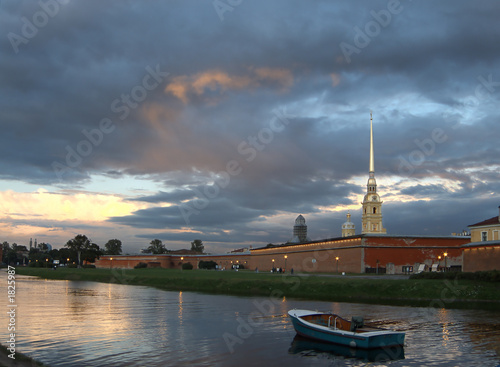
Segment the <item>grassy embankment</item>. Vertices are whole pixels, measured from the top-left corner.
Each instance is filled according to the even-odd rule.
[[[500,310],[500,283],[465,279],[383,279],[351,277],[306,276],[263,273],[257,273],[250,271],[223,271],[156,269],[78,269],[60,268],[56,271],[42,268],[25,268],[17,267],[16,273],[50,279],[81,280],[134,285],[143,285],[171,291],[188,291],[245,296],[286,297],[299,299],[412,306],[428,307],[485,309]]]

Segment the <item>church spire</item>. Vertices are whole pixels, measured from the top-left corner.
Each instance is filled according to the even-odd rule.
[[[370,111],[370,146],[369,167],[369,177],[367,185],[368,192],[371,193],[376,193],[377,189],[377,186],[375,178],[374,157],[373,135],[373,126],[372,111]]]
[[[374,157],[373,138],[373,126],[372,115],[372,111],[370,111],[370,154],[369,167],[369,171],[370,173],[374,173],[375,169],[374,168]]]
[[[382,226],[382,202],[377,192],[377,186],[375,177],[374,160],[373,131],[373,122],[372,113],[370,110],[370,146],[369,169],[369,178],[367,184],[367,192],[362,203],[362,233],[386,233],[386,229]]]

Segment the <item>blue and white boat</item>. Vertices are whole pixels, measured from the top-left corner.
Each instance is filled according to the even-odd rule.
[[[333,313],[321,313],[316,311],[292,309],[288,312],[297,333],[301,336],[317,340],[348,346],[354,348],[361,348],[366,349],[390,347],[404,344],[405,333],[365,325],[362,317],[354,317],[349,321]]]

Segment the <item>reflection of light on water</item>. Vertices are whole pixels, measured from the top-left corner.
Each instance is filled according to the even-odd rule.
[[[444,324],[442,324],[442,332],[443,346],[447,346],[449,344],[447,343],[449,340],[449,330],[446,323]]]
[[[178,307],[179,305],[179,312],[178,310],[179,316],[179,320],[180,324],[182,324],[183,314],[183,291],[179,292],[179,302]]]
[[[442,331],[442,343],[443,347],[448,345],[450,331],[449,330],[449,323],[450,325],[449,316],[449,312],[448,310],[443,308],[439,310],[438,315],[439,321],[441,325]]]
[[[280,312],[281,316],[280,325],[283,329],[287,329],[289,326],[288,313],[289,307],[285,296],[284,295],[280,303]]]

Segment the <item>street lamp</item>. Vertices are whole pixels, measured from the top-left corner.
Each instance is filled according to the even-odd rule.
[[[337,267],[336,271],[338,274],[338,266],[339,258],[337,255],[335,259],[336,261],[336,269]]]
[[[274,268],[274,264],[275,260],[273,258],[272,260],[272,270],[274,273],[275,266]]]
[[[110,270],[112,267],[112,263],[113,259],[114,258],[110,257]]]
[[[284,255],[285,262],[285,266],[284,269],[286,273],[287,265],[287,255]]]
[[[446,252],[444,252],[443,256],[444,254],[445,264],[445,270],[447,270],[447,259],[448,253]]]

